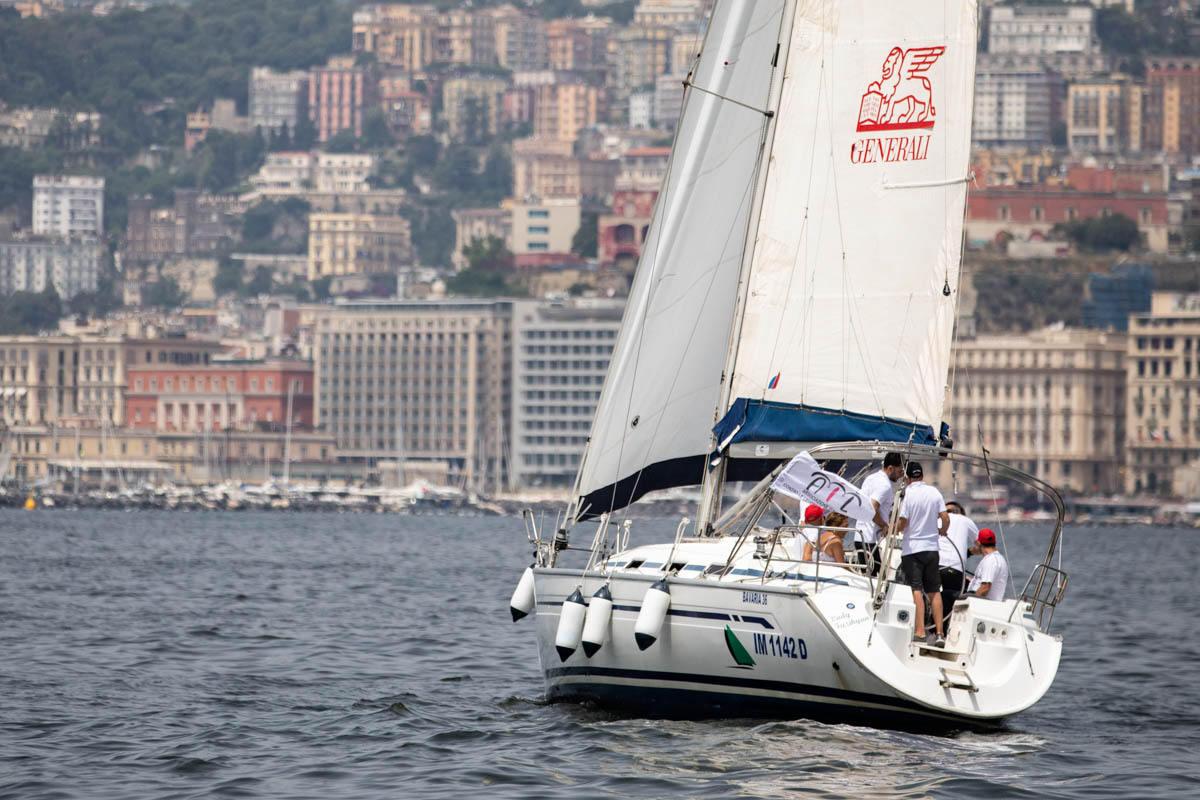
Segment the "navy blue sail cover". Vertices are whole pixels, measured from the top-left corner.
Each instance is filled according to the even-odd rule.
[[[936,445],[938,440],[931,426],[870,416],[839,410],[738,398],[713,429],[714,438],[723,448],[737,442],[801,442],[876,441],[910,442],[915,444]]]

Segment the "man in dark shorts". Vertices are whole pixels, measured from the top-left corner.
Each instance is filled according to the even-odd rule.
[[[904,581],[912,588],[915,608],[914,640],[925,640],[925,595],[930,596],[936,633],[935,646],[944,647],[943,615],[939,566],[939,536],[945,536],[949,529],[949,518],[943,497],[937,489],[923,481],[923,468],[919,462],[909,461],[905,473],[908,480],[897,528],[903,536],[900,568]]]

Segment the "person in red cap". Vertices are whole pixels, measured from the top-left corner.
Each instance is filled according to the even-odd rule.
[[[983,554],[983,558],[976,567],[968,591],[975,596],[998,601],[1004,600],[1009,572],[1008,565],[1004,558],[996,549],[996,536],[994,531],[988,528],[979,530],[976,547],[971,550]]]

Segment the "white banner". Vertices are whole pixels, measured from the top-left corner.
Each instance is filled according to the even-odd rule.
[[[815,504],[826,510],[841,513],[855,520],[867,522],[874,518],[875,510],[869,500],[856,486],[839,476],[821,469],[807,451],[801,451],[785,468],[770,487],[776,492]]]

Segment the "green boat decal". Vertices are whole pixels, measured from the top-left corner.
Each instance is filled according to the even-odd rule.
[[[749,653],[728,625],[724,629],[724,636],[726,645],[731,655],[739,667],[753,667],[755,662]]]

